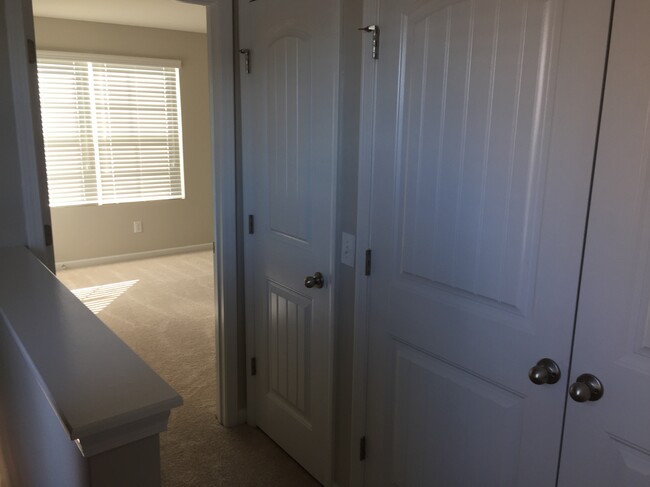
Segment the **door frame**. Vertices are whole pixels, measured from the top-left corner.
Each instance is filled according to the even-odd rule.
[[[369,301],[370,277],[365,275],[365,267],[358,264],[355,269],[355,306],[353,339],[351,424],[350,431],[350,466],[349,485],[354,486],[364,485],[365,464],[360,457],[360,440],[366,436],[369,326]],[[372,249],[371,224],[372,187],[374,132],[373,121],[375,117],[377,78],[377,66],[368,43],[364,42],[362,55],[360,105],[359,155],[357,208],[357,246],[355,259],[357,263],[365,262],[367,249]],[[363,0],[363,25],[379,24],[379,0]]]
[[[239,164],[237,141],[236,94],[235,33],[234,0],[178,0],[205,6],[206,10],[210,96],[209,105],[211,120],[211,155],[213,174],[213,213],[216,348],[217,418],[226,428],[246,422],[246,410],[240,399],[243,395],[239,385],[242,372],[239,364],[243,361],[239,352],[244,328],[242,262],[240,249],[239,200],[240,196],[238,172]],[[35,63],[29,64],[29,43],[34,41],[34,24],[31,0],[5,0],[6,17],[15,20],[7,23],[8,41],[10,48],[11,77],[18,142],[28,246],[51,271],[55,270],[53,248],[46,238],[43,225],[51,225],[48,197],[44,150]]]
[[[10,72],[13,100],[14,116],[16,128],[23,204],[24,208],[27,246],[46,266],[50,271],[55,272],[53,247],[51,243],[51,218],[48,197],[43,137],[35,60],[30,59],[35,53],[29,52],[35,38],[31,0],[6,0],[4,6],[6,17],[7,40],[9,48]],[[46,235],[46,229],[49,225],[50,235]]]
[[[245,372],[240,365],[245,323],[243,293],[243,257],[241,211],[240,152],[238,141],[239,131],[237,78],[238,70],[234,53],[237,46],[236,17],[236,0],[179,0],[188,3],[192,3],[206,6],[207,37],[208,48],[209,104],[211,123],[211,145],[213,176],[213,216],[215,317],[216,335],[217,418],[226,428],[244,423],[247,418],[246,408],[242,400],[241,375]]]

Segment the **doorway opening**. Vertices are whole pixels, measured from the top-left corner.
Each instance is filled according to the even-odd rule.
[[[56,265],[59,279],[184,397],[185,405],[171,415],[168,432],[161,437],[163,482],[168,485],[206,485],[228,477],[234,484],[259,483],[265,478],[276,484],[310,485],[310,476],[261,432],[247,426],[226,430],[214,416],[222,420],[215,318],[213,182],[212,171],[208,52],[204,7],[173,2],[166,4],[144,0],[124,2],[70,2],[64,6],[34,0],[36,40]]]

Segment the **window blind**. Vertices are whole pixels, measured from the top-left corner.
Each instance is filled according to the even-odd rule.
[[[64,206],[88,204],[102,204],[184,198],[182,131],[180,120],[179,69],[177,61],[161,65],[162,60],[113,58],[63,53],[39,52],[38,69],[50,206]]]

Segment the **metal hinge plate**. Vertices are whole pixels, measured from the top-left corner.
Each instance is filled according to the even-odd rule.
[[[365,268],[364,272],[365,276],[369,276],[371,275],[372,267],[372,251],[371,249],[367,249],[365,253]]]
[[[255,228],[254,215],[249,215],[248,218],[248,233],[250,234],[254,234],[255,230]]]
[[[359,455],[360,462],[366,459],[366,437],[364,436],[360,438]]]
[[[365,32],[372,33],[372,58],[376,60],[379,56],[379,44],[380,30],[378,25],[369,25],[358,29]]]
[[[251,375],[254,376],[256,375],[257,371],[256,362],[256,358],[254,357],[252,358],[251,359]]]
[[[245,63],[245,72],[248,74],[252,73],[251,72],[251,51],[248,49],[240,49],[240,53],[244,55]]]

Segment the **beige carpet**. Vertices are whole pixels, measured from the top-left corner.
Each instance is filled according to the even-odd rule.
[[[186,404],[172,412],[168,432],[161,436],[163,486],[310,486],[319,484],[273,442],[259,430],[248,426],[227,429],[220,426],[215,418],[215,356],[212,254],[208,251],[84,268],[58,271],[58,278],[72,290],[122,339],[182,395]]]

